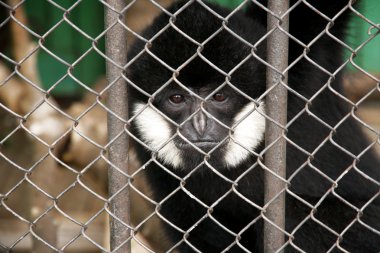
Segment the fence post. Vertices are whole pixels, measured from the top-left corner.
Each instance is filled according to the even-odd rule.
[[[266,97],[266,113],[273,121],[267,119],[265,137],[267,150],[265,154],[265,164],[268,169],[278,176],[278,177],[267,171],[265,173],[264,183],[265,187],[264,192],[264,199],[266,207],[264,215],[270,222],[266,221],[264,224],[264,252],[269,253],[278,251],[284,244],[284,233],[279,229],[284,229],[285,225],[285,194],[283,191],[285,187],[285,182],[279,178],[286,179],[286,140],[281,136],[285,136],[285,129],[281,126],[285,126],[287,121],[287,90],[284,85],[287,81],[287,75],[282,73],[286,69],[288,62],[288,36],[278,28],[270,33],[267,43],[267,62],[277,70],[267,67],[267,90],[270,90]],[[288,31],[288,18],[278,19],[289,9],[289,0],[281,1],[268,1],[268,7],[276,16],[269,13],[267,18],[268,28],[268,32],[275,28],[280,26],[283,30]]]
[[[106,34],[106,54],[109,59],[106,66],[107,82],[112,85],[108,91],[107,104],[112,113],[108,113],[108,141],[115,139],[110,145],[108,150],[109,160],[112,164],[108,171],[109,196],[113,196],[109,203],[112,214],[110,217],[110,246],[112,252],[127,253],[131,252],[130,238],[131,234],[130,229],[117,220],[117,218],[130,226],[130,206],[129,191],[127,186],[129,182],[128,177],[122,175],[116,168],[128,174],[128,137],[125,131],[126,122],[121,121],[115,115],[125,120],[128,118],[127,95],[127,85],[122,76],[124,72],[122,68],[126,63],[127,57],[127,33],[125,28],[120,24],[125,22],[125,18],[122,12],[128,2],[124,0],[107,0],[109,7],[105,6],[105,19],[106,29],[109,29]],[[119,192],[116,196],[113,195]]]

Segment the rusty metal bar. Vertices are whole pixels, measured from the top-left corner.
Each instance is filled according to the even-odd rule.
[[[282,83],[287,83],[287,76],[282,73],[286,68],[288,64],[288,36],[278,28],[272,31],[276,27],[280,26],[283,30],[288,31],[288,18],[278,19],[289,9],[289,0],[281,1],[268,1],[268,7],[275,15],[269,14],[267,19],[268,25],[268,32],[273,31],[267,41],[267,62],[277,70],[274,70],[268,67],[267,72],[267,90],[270,90],[266,98],[266,113],[273,121],[267,119],[265,137],[267,150],[265,154],[265,165],[272,173],[266,171],[264,180],[265,190],[264,188],[265,216],[269,221],[264,222],[264,252],[268,253],[277,252],[284,244],[284,234],[281,230],[285,228],[285,192],[283,192],[285,185],[284,180],[286,177],[286,140],[280,137],[285,134],[285,129],[280,126],[285,126],[287,121],[287,88]]]
[[[115,217],[129,225],[130,223],[130,202],[128,186],[128,177],[121,174],[118,170],[128,174],[128,137],[124,130],[126,123],[116,117],[124,119],[128,119],[127,92],[127,85],[125,81],[122,77],[124,71],[122,67],[126,64],[127,56],[127,33],[121,24],[125,22],[125,18],[122,12],[128,2],[124,0],[106,0],[111,8],[105,6],[105,20],[106,28],[110,28],[106,34],[106,54],[111,60],[107,61],[106,70],[107,79],[108,83],[113,84],[108,91],[107,104],[112,113],[108,113],[108,139],[111,141],[116,138],[108,148],[109,159],[112,164],[109,169],[108,174],[109,196],[113,196],[109,203],[112,214],[110,217],[110,247],[112,252],[125,253],[131,253],[131,248],[130,241],[131,231],[121,222],[114,218]],[[119,192],[116,196],[113,195]]]

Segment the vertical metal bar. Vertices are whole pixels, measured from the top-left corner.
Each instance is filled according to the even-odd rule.
[[[271,89],[266,98],[266,114],[277,123],[267,120],[265,137],[266,143],[266,147],[269,147],[265,154],[265,164],[273,173],[282,178],[286,178],[286,140],[280,137],[286,133],[281,126],[285,126],[287,121],[287,89],[281,83],[287,83],[287,76],[280,73],[285,70],[288,64],[288,36],[277,28],[269,37],[267,43],[267,60],[277,71],[270,68],[267,69],[267,90]],[[270,202],[265,211],[265,215],[273,224],[266,222],[264,224],[264,252],[268,253],[277,251],[284,245],[284,234],[279,228],[283,229],[285,226],[285,193],[279,194],[285,187],[284,182],[269,172],[265,172],[264,182],[265,187],[264,192],[264,200],[267,205]],[[289,0],[283,0],[281,1],[268,1],[268,8],[278,17],[283,15],[289,7]],[[275,16],[268,14],[267,22],[269,31],[276,27],[279,23],[284,30],[288,31],[288,18],[284,18],[281,22]],[[269,148],[274,142],[275,144]]]
[[[111,61],[107,61],[106,70],[107,79],[108,83],[113,83],[108,92],[107,103],[108,108],[115,114],[124,119],[128,119],[127,94],[127,85],[124,79],[122,78],[123,70],[120,66],[125,66],[127,58],[127,32],[120,23],[124,22],[125,18],[121,12],[128,2],[124,0],[107,0],[107,3],[115,10],[105,7],[105,20],[106,28],[112,27],[106,34],[106,54]],[[108,174],[109,180],[109,196],[112,196],[128,184],[128,179],[115,169],[115,166],[127,174],[128,170],[128,137],[126,133],[121,134],[124,130],[126,124],[111,113],[108,113],[108,137],[109,141],[113,140],[116,136],[121,135],[108,147],[109,159],[113,166],[110,166]],[[110,216],[110,246],[112,252],[127,253],[131,252],[130,237],[131,233],[129,229],[116,219]],[[110,201],[110,209],[114,216],[126,223],[130,225],[130,201],[128,187],[119,193]]]

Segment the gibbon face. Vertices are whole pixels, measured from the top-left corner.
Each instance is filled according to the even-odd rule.
[[[248,159],[263,140],[265,128],[264,106],[263,102],[244,101],[243,97],[239,96],[231,89],[226,88],[216,91],[206,87],[198,89],[190,89],[191,93],[176,88],[168,89],[157,97],[157,102],[152,106],[139,102],[135,103],[133,109],[136,128],[142,139],[158,156],[164,163],[180,169],[190,167],[194,168],[204,160],[208,160],[211,165],[226,167],[236,167]]]

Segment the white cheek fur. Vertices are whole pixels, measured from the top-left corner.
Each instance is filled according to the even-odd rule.
[[[133,110],[133,115],[137,115],[135,119],[135,123],[138,130],[141,135],[142,140],[153,150],[157,152],[158,157],[166,164],[170,165],[175,168],[180,168],[183,163],[181,158],[182,156],[181,152],[174,144],[173,140],[167,143],[166,143],[173,135],[170,129],[170,124],[160,114],[150,107],[146,107],[143,111],[140,111],[144,108],[145,104],[141,103],[135,103]]]
[[[265,104],[261,102],[258,108],[252,101],[244,107],[234,118],[234,128],[233,139],[230,139],[227,145],[225,156],[225,164],[229,167],[233,168],[240,164],[250,155],[250,151],[254,150],[264,139],[265,127],[265,117],[262,115],[265,111]],[[150,107],[146,107],[143,111],[145,104],[141,103],[135,103],[133,110],[133,115],[137,115],[135,119],[135,123],[143,141],[153,150],[157,152],[158,157],[166,164],[170,165],[174,168],[180,168],[183,166],[182,155],[181,151],[176,146],[172,140],[164,145],[173,135],[170,129],[169,123],[160,114]]]
[[[265,107],[264,103],[260,103],[259,107],[256,107],[254,103],[252,102],[246,105],[234,118],[234,128],[233,139],[230,139],[227,146],[225,157],[225,162],[228,167],[236,167],[247,158],[251,154],[248,150],[252,151],[262,142],[264,138],[265,128],[265,117],[262,115],[265,111]],[[244,119],[241,121],[239,120]]]

